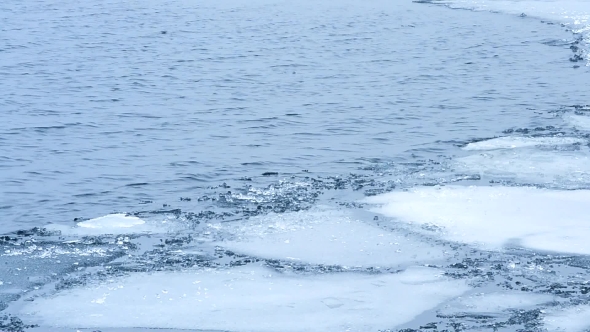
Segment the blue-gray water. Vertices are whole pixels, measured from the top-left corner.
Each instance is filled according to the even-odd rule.
[[[570,61],[577,36],[560,24],[531,16],[449,9],[444,6],[396,0],[299,2],[265,0],[247,1],[101,1],[7,0],[0,2],[0,228],[2,233],[51,224],[75,225],[74,218],[93,218],[116,212],[156,211],[163,206],[189,213],[223,210],[227,205],[198,201],[199,197],[241,188],[279,186],[282,180],[336,177],[346,178],[352,173],[361,173],[371,181],[386,182],[396,176],[403,178],[409,164],[446,161],[466,154],[457,146],[520,129],[550,128],[539,132],[563,133],[561,113],[590,102],[589,69],[584,61]],[[345,192],[336,195],[343,204],[351,203],[359,197]],[[438,175],[424,175],[435,182]]]
[[[506,128],[543,125],[545,112],[566,105],[587,103],[587,68],[572,69],[566,42],[575,38],[559,26],[542,24],[539,20],[489,13],[476,13],[402,1],[299,3],[271,2],[152,2],[4,1],[0,10],[1,40],[0,187],[3,230],[135,209],[140,201],[169,202],[184,196],[198,195],[201,188],[246,176],[256,176],[268,170],[290,175],[305,170],[333,175],[346,174],[363,165],[387,161],[405,161],[411,153],[426,157],[453,154],[451,142],[494,136]]]

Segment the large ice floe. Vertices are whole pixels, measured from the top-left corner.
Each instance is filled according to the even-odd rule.
[[[531,183],[547,185],[558,185],[564,188],[574,189],[590,185],[590,151],[585,144],[588,140],[572,137],[502,137],[468,144],[462,150],[477,152],[474,154],[456,159],[453,164],[454,170],[460,172],[476,172],[483,176],[504,180],[509,180],[524,183]]]
[[[540,189],[528,187],[478,186],[467,187],[463,186],[445,186],[420,188],[390,193],[368,198],[365,202],[381,205],[373,210],[401,221],[435,225],[443,229],[443,236],[449,240],[480,245],[486,248],[499,249],[506,245],[520,245],[534,249],[583,254],[590,254],[590,244],[587,240],[590,235],[587,213],[590,191],[585,190],[567,191]]]
[[[352,218],[350,213],[334,210],[310,211],[268,215],[250,219],[248,223],[225,223],[220,227],[231,236],[220,245],[228,249],[241,253],[258,257],[299,262],[310,264],[338,265],[348,267],[396,267],[412,264],[417,261],[424,262],[435,261],[444,258],[444,247],[414,238],[406,232],[389,230]]]
[[[168,273],[134,274],[96,286],[69,290],[55,296],[38,299],[24,308],[22,317],[45,326],[101,328],[116,327],[169,328],[211,330],[286,331],[374,331],[394,327],[409,321],[421,313],[465,292],[468,288],[463,281],[448,279],[442,276],[440,270],[429,268],[412,268],[397,274],[380,274],[344,273],[308,276],[281,274],[268,268],[248,266],[223,270],[211,270]]]

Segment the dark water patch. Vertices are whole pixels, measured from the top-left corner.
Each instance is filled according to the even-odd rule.
[[[149,183],[140,182],[138,183],[131,183],[124,186],[128,187],[140,187],[149,185]]]

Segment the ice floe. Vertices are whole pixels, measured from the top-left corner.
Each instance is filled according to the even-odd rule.
[[[44,326],[80,328],[163,328],[242,331],[374,331],[391,328],[410,321],[423,312],[434,308],[452,298],[460,295],[469,289],[465,281],[448,279],[440,275],[443,271],[427,268],[413,268],[399,274],[378,274],[344,273],[304,276],[293,274],[281,274],[263,267],[245,266],[226,270],[215,270],[183,272],[159,272],[148,274],[136,274],[114,279],[105,284],[68,290],[49,297],[40,298],[28,303],[22,308],[21,317]]]
[[[460,172],[479,173],[480,175],[504,180],[513,180],[526,183],[547,184],[557,185],[566,188],[584,187],[590,184],[590,154],[585,149],[578,151],[556,150],[544,150],[532,148],[523,148],[521,149],[506,149],[490,151],[456,159],[453,163],[453,170]]]
[[[579,138],[569,137],[520,137],[509,136],[505,137],[501,137],[475,142],[467,144],[463,149],[466,150],[474,150],[479,151],[484,150],[507,149],[540,146],[548,146],[567,145],[586,142],[585,140]],[[590,120],[588,124],[590,126]]]
[[[443,228],[443,235],[447,240],[477,244],[489,248],[501,248],[508,243],[517,244],[534,249],[583,254],[590,254],[590,231],[587,215],[590,198],[590,191],[586,190],[565,191],[542,189],[527,187],[446,186],[421,188],[385,194],[365,199],[366,202],[381,205],[372,210],[394,218],[400,221],[424,224],[433,224]]]
[[[264,258],[287,260],[305,263],[362,267],[389,267],[442,259],[444,255],[442,246],[416,239],[404,232],[388,230],[353,219],[347,212],[333,210],[331,211],[306,211],[293,213],[275,214],[250,219],[247,224],[242,222],[224,223],[224,229],[237,235],[221,244],[225,248],[241,253]]]

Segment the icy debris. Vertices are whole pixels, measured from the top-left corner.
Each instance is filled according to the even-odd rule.
[[[412,320],[417,315],[469,290],[464,281],[447,279],[441,276],[442,270],[419,268],[397,274],[378,274],[344,273],[308,276],[286,275],[261,267],[242,267],[228,270],[212,270],[196,272],[162,272],[147,274],[137,274],[115,279],[108,283],[88,288],[71,289],[50,297],[40,298],[25,305],[21,312],[23,319],[50,327],[121,328],[154,328],[251,331],[375,331],[394,327]]]
[[[513,137],[509,136],[507,137],[500,137],[482,141],[470,143],[463,147],[463,150],[475,150],[479,151],[484,150],[507,149],[541,146],[548,146],[567,145],[586,142],[585,140],[571,137]],[[590,127],[590,120],[589,122],[589,129]]]
[[[365,202],[380,205],[372,210],[394,218],[400,221],[434,225],[443,228],[443,236],[448,240],[482,245],[483,247],[499,249],[509,242],[513,245],[518,244],[534,249],[583,254],[590,254],[590,229],[588,225],[587,212],[590,199],[590,190],[567,191],[540,189],[525,187],[489,187],[475,186],[471,187],[447,186],[439,187],[418,188],[407,191],[394,192],[364,199]]]

